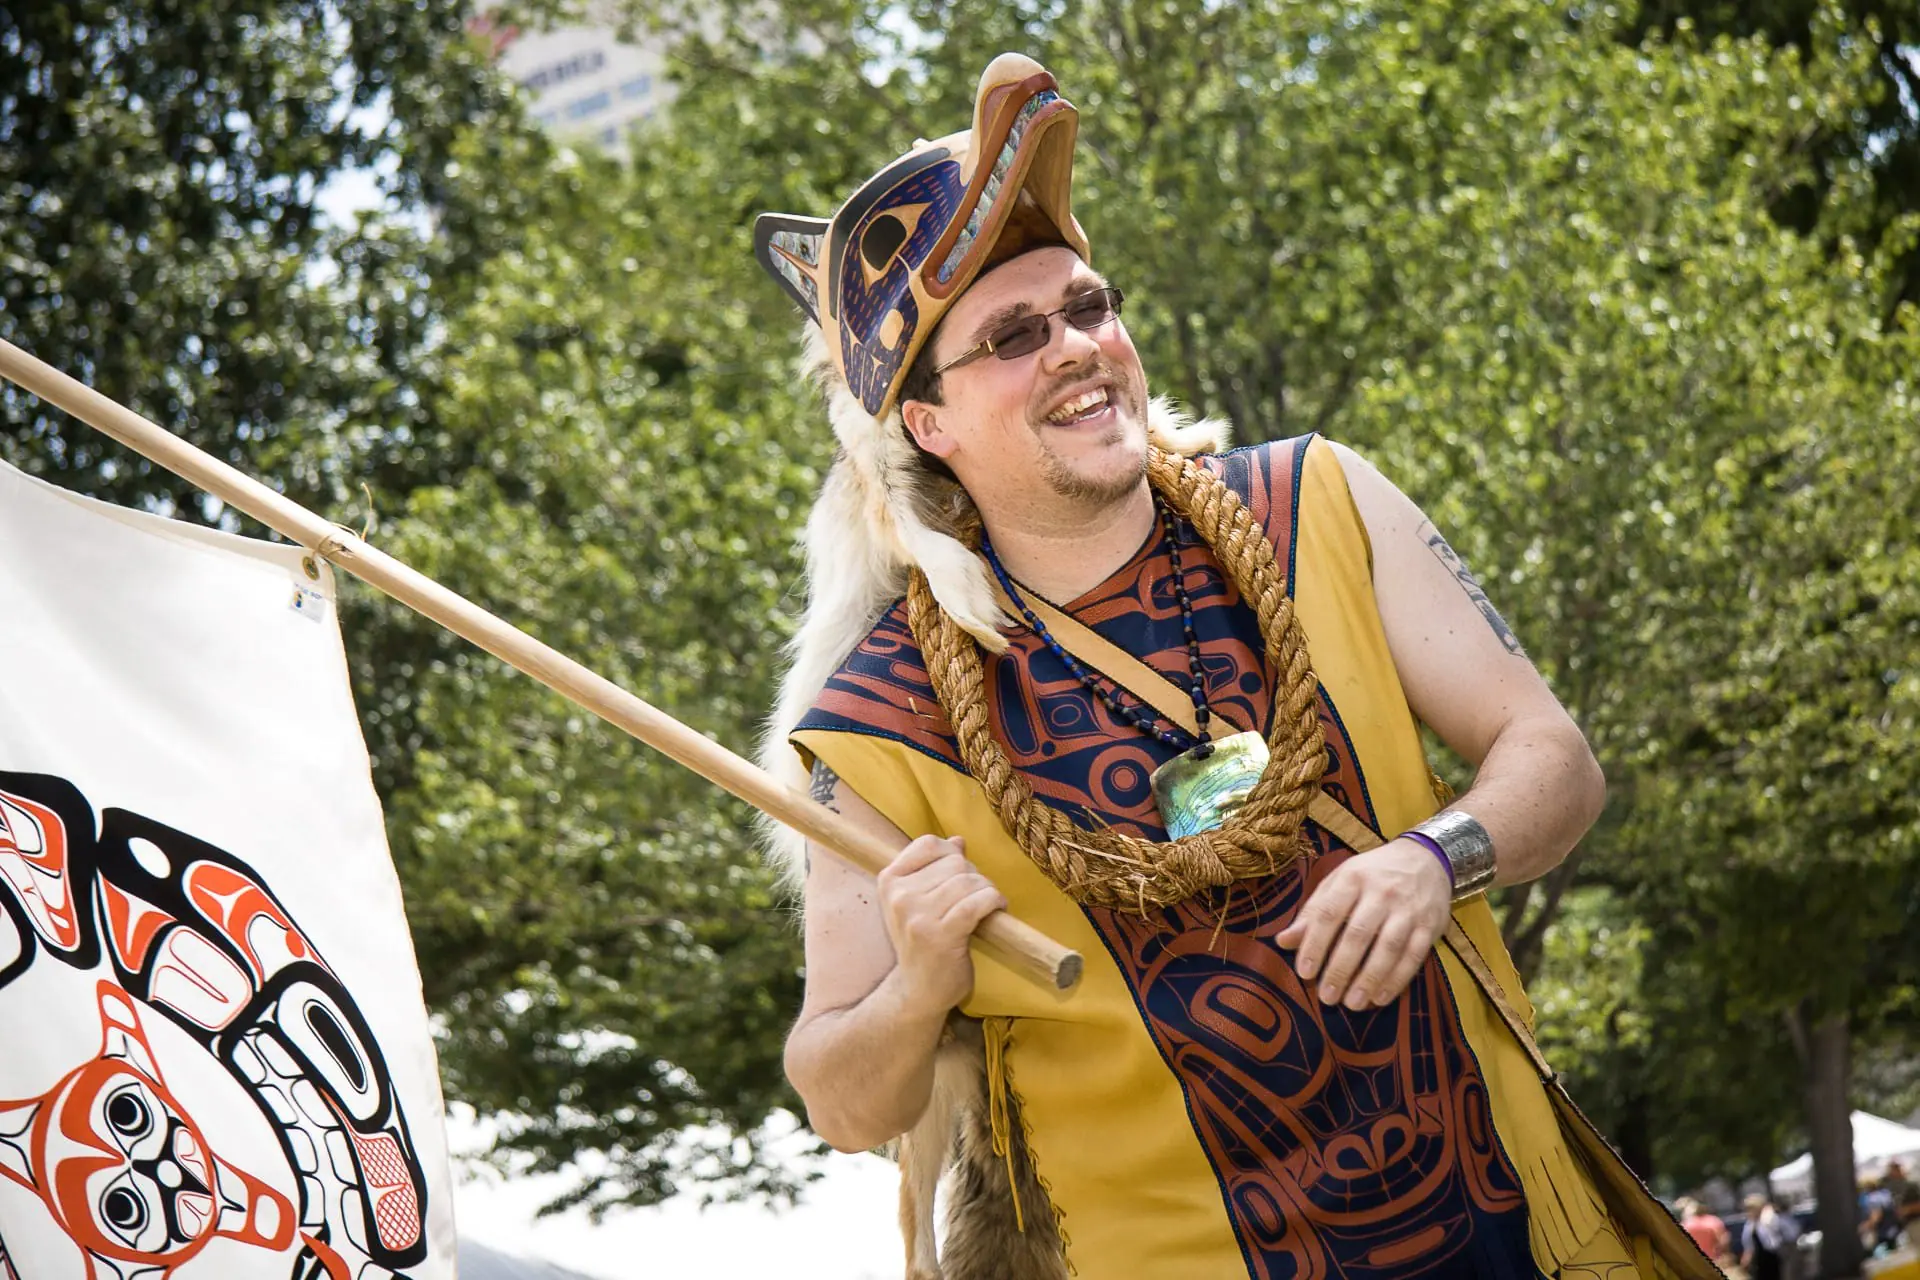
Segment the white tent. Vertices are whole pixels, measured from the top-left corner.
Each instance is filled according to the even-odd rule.
[[[1851,1118],[1856,1176],[1878,1176],[1889,1161],[1899,1160],[1911,1170],[1920,1160],[1920,1130],[1860,1111],[1852,1111]],[[1798,1198],[1811,1194],[1813,1173],[1811,1153],[1807,1153],[1771,1171],[1770,1183],[1774,1193]]]

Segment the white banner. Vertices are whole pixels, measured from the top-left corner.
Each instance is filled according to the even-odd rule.
[[[309,578],[300,549],[223,535],[76,497],[0,465],[0,1276],[12,1280],[358,1280],[451,1277],[455,1236],[437,1067],[402,906],[350,692],[328,568]]]

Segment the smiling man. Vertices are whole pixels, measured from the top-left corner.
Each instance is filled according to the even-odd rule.
[[[805,898],[807,990],[786,1063],[820,1136],[849,1151],[910,1133],[903,1204],[911,1275],[1145,1277],[1666,1275],[1620,1231],[1563,1137],[1530,1061],[1452,949],[1435,946],[1454,921],[1501,986],[1521,1000],[1483,890],[1537,876],[1561,860],[1599,812],[1604,786],[1587,745],[1465,567],[1410,499],[1346,448],[1306,437],[1219,455],[1220,433],[1155,401],[1122,317],[1124,290],[1096,271],[1069,205],[1076,114],[1038,64],[1005,54],[982,77],[972,127],[889,164],[828,221],[769,215],[759,225],[758,256],[807,313],[841,451],[808,525],[809,604],[767,748],[768,763],[901,850],[877,884],[826,851],[782,844]],[[968,951],[972,929],[1003,905],[1087,957],[1081,989],[1063,999]],[[1478,769],[1471,790],[1440,811],[1417,729],[1423,722]],[[933,1258],[929,1184],[954,1148],[946,1257]]]

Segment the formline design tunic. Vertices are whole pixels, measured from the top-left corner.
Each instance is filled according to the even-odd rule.
[[[1306,855],[1274,873],[1143,915],[1078,905],[1046,878],[1007,834],[964,766],[899,603],[889,610],[831,680],[792,738],[908,835],[965,836],[969,858],[1006,894],[1014,913],[1087,957],[1086,977],[1070,997],[1049,994],[985,957],[963,1012],[1009,1025],[1004,1063],[1038,1172],[1060,1215],[1070,1263],[1082,1277],[1248,1276],[1275,1280],[1638,1275],[1589,1178],[1565,1145],[1539,1079],[1490,1006],[1452,956],[1437,951],[1392,1005],[1358,1012],[1323,1004],[1274,941],[1316,884],[1354,852],[1310,820]],[[1393,835],[1435,811],[1427,762],[1374,605],[1370,546],[1333,450],[1310,436],[1198,459],[1238,494],[1274,546],[1310,645],[1329,760],[1322,788],[1377,831]],[[1034,634],[1017,628],[1004,655],[986,657],[992,730],[1039,797],[1089,826],[1104,823],[1164,841],[1148,778],[1175,751],[1114,716]],[[1180,550],[1209,701],[1222,733],[1269,729],[1273,681],[1256,620],[1209,551],[1188,535]],[[1189,662],[1163,522],[1107,580],[1061,608],[1182,687]],[[1475,898],[1454,913],[1510,993],[1521,991],[1489,907]]]

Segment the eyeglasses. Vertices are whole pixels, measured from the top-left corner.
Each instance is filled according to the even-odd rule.
[[[1118,288],[1105,287],[1077,295],[1060,308],[1044,314],[1030,314],[1011,321],[995,330],[989,337],[955,358],[937,366],[932,372],[936,375],[992,354],[1003,360],[1013,360],[1045,348],[1051,339],[1050,318],[1057,315],[1076,329],[1090,331],[1116,319],[1125,297]]]

